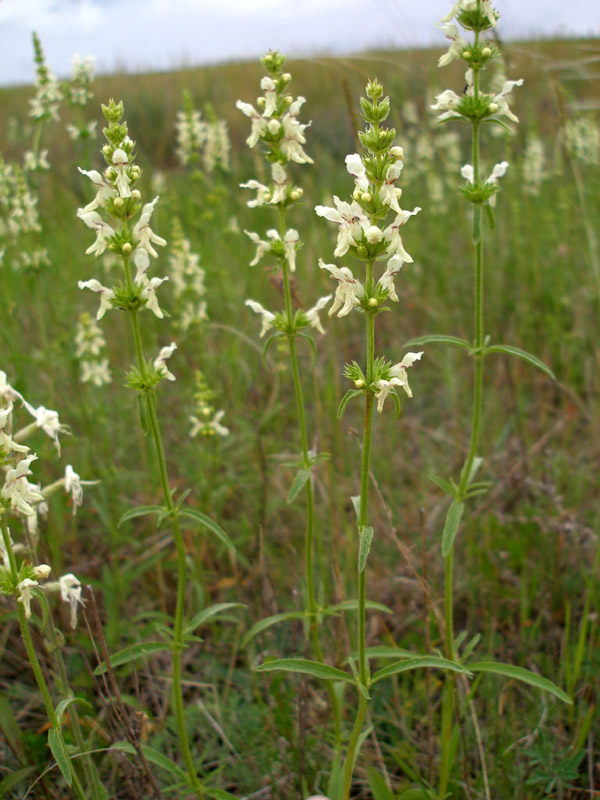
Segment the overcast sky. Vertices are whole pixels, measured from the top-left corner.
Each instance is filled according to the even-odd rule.
[[[435,23],[451,8],[452,0],[0,0],[0,84],[31,82],[33,77],[31,32],[34,28],[40,35],[51,71],[62,77],[69,73],[71,56],[76,53],[95,56],[98,70],[105,73],[123,67],[131,70],[160,70],[186,65],[204,64],[222,60],[254,58],[273,48],[296,56],[320,53],[345,53],[378,46],[400,48],[445,42]],[[496,6],[501,13],[499,32],[505,38],[526,38],[557,35],[600,36],[600,1],[589,0],[497,0]]]

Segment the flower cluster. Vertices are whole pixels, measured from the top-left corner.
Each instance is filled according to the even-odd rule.
[[[545,156],[543,143],[538,136],[530,134],[527,139],[523,154],[522,165],[523,188],[526,193],[533,196],[537,196],[540,191],[541,184],[545,176]]]
[[[75,355],[80,363],[80,382],[89,383],[99,387],[112,381],[108,359],[101,356],[106,343],[105,339],[100,328],[87,312],[82,312],[79,316],[75,338]]]
[[[65,85],[65,95],[68,105],[82,113],[88,102],[94,95],[90,85],[94,82],[95,64],[93,57],[89,56],[83,58],[76,54],[72,59],[72,76],[70,82]],[[82,119],[78,124],[67,124],[66,129],[72,140],[85,140],[95,137],[97,128],[97,120],[86,121]]]
[[[444,66],[456,58],[463,60],[467,67],[465,74],[466,85],[460,95],[449,89],[437,95],[435,103],[430,106],[433,111],[439,112],[438,122],[453,120],[469,121],[476,129],[483,123],[493,123],[510,131],[507,121],[517,123],[518,118],[511,109],[509,104],[513,88],[523,85],[523,80],[506,80],[503,68],[495,80],[496,86],[489,92],[482,91],[480,84],[480,74],[489,63],[501,59],[499,51],[492,40],[481,39],[481,34],[497,26],[498,14],[488,0],[458,0],[449,14],[441,20],[442,30],[451,41],[450,50],[439,60],[439,66]],[[504,175],[508,166],[507,161],[496,164],[488,178],[481,180],[479,163],[462,166],[461,173],[466,182],[461,188],[462,194],[474,205],[488,204],[493,207],[498,186],[498,178]],[[473,40],[469,42],[461,36],[453,20],[465,31],[473,33]]]
[[[37,122],[53,120],[58,121],[58,110],[63,97],[61,88],[57,80],[50,72],[46,64],[44,55],[39,38],[36,33],[33,33],[34,59],[36,64],[35,95],[30,101],[30,116]]]
[[[175,324],[183,331],[187,331],[190,327],[207,319],[207,305],[204,296],[206,292],[205,283],[205,271],[200,265],[200,256],[192,251],[190,241],[186,238],[179,220],[175,217],[173,224],[172,244],[169,259],[170,280],[173,288],[175,302],[174,317]]]
[[[21,235],[37,232],[41,230],[37,205],[38,199],[28,186],[23,170],[16,164],[4,161],[0,155],[0,240],[7,240],[8,244],[15,246],[19,250],[24,249],[18,247],[18,240]],[[21,258],[16,258],[13,263],[14,268],[22,267]]]
[[[303,194],[302,189],[292,183],[286,168],[290,161],[301,164],[313,163],[302,147],[305,143],[304,131],[310,123],[299,123],[297,116],[305,100],[302,96],[295,99],[287,92],[292,76],[283,70],[286,57],[276,52],[270,52],[260,60],[269,75],[262,78],[260,85],[265,95],[258,98],[256,104],[260,111],[250,104],[238,100],[236,105],[251,121],[251,133],[246,143],[252,148],[260,143],[271,166],[271,182],[268,186],[253,180],[240,186],[257,191],[256,197],[247,203],[249,207],[268,205],[280,208],[280,219],[286,208],[300,200]],[[296,271],[296,256],[301,244],[298,231],[293,228],[281,231],[272,228],[266,231],[265,238],[254,232],[244,231],[256,247],[256,253],[249,266],[255,266],[265,256],[273,257],[283,269],[286,277]],[[320,333],[325,333],[318,314],[332,297],[328,295],[319,299],[315,305],[308,310],[298,309],[292,317],[291,307],[277,313],[266,310],[260,303],[250,299],[245,303],[262,318],[261,338],[272,328],[283,334],[291,335],[305,327],[313,327]]]
[[[157,299],[156,290],[168,277],[148,277],[147,273],[150,265],[150,256],[157,258],[158,254],[153,245],[165,246],[166,241],[154,233],[150,226],[151,217],[159,197],[142,206],[140,191],[135,187],[141,176],[141,169],[136,165],[134,152],[135,144],[127,134],[127,124],[121,122],[123,115],[123,104],[111,100],[107,106],[101,106],[108,125],[104,132],[107,142],[101,150],[108,167],[103,172],[80,170],[92,183],[96,191],[95,197],[86,207],[78,209],[77,216],[96,233],[96,239],[85,252],[99,256],[107,250],[123,258],[127,279],[127,283],[105,288],[97,279],[77,282],[80,288],[87,288],[101,295],[96,319],[101,319],[105,312],[115,307],[133,310],[149,309],[160,318],[164,316]],[[137,270],[133,279],[130,274],[130,259]],[[131,224],[138,215],[137,222]]]
[[[409,219],[421,210],[418,206],[411,211],[402,209],[400,203],[402,191],[398,184],[403,167],[403,149],[394,143],[396,130],[385,128],[382,124],[387,118],[390,108],[389,97],[384,98],[382,85],[377,80],[367,83],[367,97],[361,99],[362,113],[368,127],[358,135],[366,151],[362,156],[354,152],[346,157],[346,167],[355,184],[350,203],[333,196],[334,207],[320,206],[315,207],[316,214],[338,226],[337,243],[334,253],[335,258],[353,256],[366,265],[366,278],[362,283],[348,266],[340,266],[319,260],[319,266],[328,271],[337,283],[334,300],[328,315],[346,316],[355,309],[372,316],[386,309],[385,301],[399,302],[393,280],[404,264],[414,261],[404,247],[400,231]],[[396,386],[402,386],[410,397],[405,369],[422,354],[409,354],[395,368],[378,358],[368,377],[351,369],[345,374],[354,381],[357,390],[375,394],[379,398],[378,411],[382,410],[384,400]],[[376,281],[374,273],[377,262],[385,262],[385,267]]]
[[[582,161],[583,163],[596,166],[600,164],[600,128],[592,116],[582,116],[577,118],[568,119],[565,124],[565,128],[566,148],[569,155]]]
[[[201,371],[197,370],[195,376],[195,388],[194,397],[196,406],[195,411],[189,418],[192,425],[190,432],[190,437],[194,438],[198,435],[203,436],[219,436],[224,437],[229,434],[229,429],[222,425],[221,421],[225,413],[224,410],[216,410],[212,404],[213,393]]]
[[[227,172],[230,167],[230,151],[231,147],[227,123],[223,120],[218,119],[209,105],[208,110],[208,120],[202,120],[200,111],[195,109],[190,92],[186,90],[183,94],[183,109],[177,112],[176,128],[176,154],[183,167],[200,161],[205,172],[212,172],[217,166]]]
[[[0,526],[2,530],[0,541],[0,593],[14,595],[18,602],[22,604],[27,618],[31,616],[31,601],[40,586],[39,581],[47,578],[51,570],[49,566],[44,564],[33,566],[28,558],[17,558],[35,543],[39,515],[47,514],[47,499],[61,487],[72,497],[73,514],[81,504],[83,493],[82,486],[89,482],[82,481],[69,464],[66,468],[64,477],[44,488],[29,478],[33,475],[32,465],[39,457],[24,443],[39,427],[52,438],[58,450],[58,435],[62,430],[57,413],[42,406],[35,408],[15,389],[8,383],[6,373],[0,371],[0,465],[2,480],[0,488]],[[27,545],[13,542],[7,522],[16,520],[22,523],[29,536]],[[33,422],[15,430],[15,411],[17,406],[21,406],[34,418]],[[79,592],[77,603],[82,598]],[[74,602],[70,593],[69,602]]]

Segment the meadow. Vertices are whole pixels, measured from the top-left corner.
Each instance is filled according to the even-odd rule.
[[[248,148],[251,121],[235,101],[256,103],[266,66],[242,63],[157,74],[96,76],[85,105],[61,103],[59,120],[31,118],[32,87],[0,88],[2,368],[13,391],[0,395],[1,436],[28,422],[20,397],[36,408],[57,409],[64,432],[48,421],[13,439],[35,449],[32,484],[50,487],[34,517],[2,493],[4,578],[0,583],[0,798],[173,798],[438,800],[575,800],[600,796],[600,603],[598,374],[600,162],[598,40],[498,43],[499,58],[481,73],[525,79],[510,101],[520,123],[481,130],[482,175],[506,159],[492,212],[487,197],[470,209],[460,167],[472,160],[471,130],[463,121],[436,125],[435,98],[449,86],[462,98],[465,64],[436,65],[445,48],[287,61],[291,93],[307,98],[300,114],[311,163],[290,163],[293,184],[278,215],[240,183],[269,183],[278,143]],[[402,245],[412,257],[395,278],[396,303],[389,288],[376,296],[392,313],[319,314],[324,331],[304,320],[309,336],[290,332],[291,309],[307,308],[339,286],[318,261],[332,262],[337,231],[313,209],[331,206],[333,194],[349,202],[355,186],[344,157],[365,151],[360,99],[375,76],[391,100],[387,124],[403,149],[401,209],[422,208],[402,229]],[[97,188],[81,170],[104,170],[102,127],[109,127],[114,182],[126,175],[147,203],[160,195],[151,220],[159,255],[150,274],[170,277],[157,294],[163,314],[141,313],[144,356],[129,331],[154,292],[134,286],[126,245],[118,244],[126,269],[88,253],[94,234],[78,211],[92,201]],[[403,394],[397,419],[391,398],[366,427],[359,394],[374,403],[374,372],[344,374],[344,364],[364,361],[364,319],[376,320],[375,349],[396,363],[410,350],[424,353],[409,372],[412,399]],[[230,138],[224,161],[211,161],[201,143],[185,165],[177,155],[176,122],[184,103]],[[245,231],[298,230],[294,272],[288,251],[265,253],[255,266],[256,245]],[[39,230],[10,229],[11,196],[25,185],[38,202]],[[34,588],[27,620],[23,588],[8,580],[19,562],[22,578],[41,583],[74,573],[82,594]],[[122,286],[120,310],[110,307],[91,334],[100,297],[77,286],[93,279]],[[122,103],[140,175],[112,157],[124,147],[118,108],[101,115],[110,98]],[[474,335],[473,254],[483,240],[483,329]],[[469,448],[475,363],[485,362],[479,436],[472,453]],[[10,183],[6,170],[33,148],[48,150],[49,169],[32,169]],[[383,210],[375,207],[363,243],[372,271]],[[69,464],[82,479],[83,498],[54,485]],[[64,128],[81,120],[97,120],[95,135],[72,140]],[[290,312],[276,320],[254,314],[246,299]],[[1,439],[5,479],[21,453]],[[500,343],[535,355],[527,358],[493,350]],[[400,666],[372,685],[367,659],[376,677],[390,663]],[[289,83],[275,63],[278,99]],[[354,394],[340,419],[337,410],[350,385]],[[85,338],[98,347],[90,362],[80,344]],[[93,374],[82,364],[109,360]],[[374,441],[366,463],[365,427]],[[501,674],[481,664],[512,664]],[[298,407],[302,406],[307,427],[299,432]],[[123,205],[107,200],[115,220]],[[47,685],[54,719],[39,684]],[[50,564],[50,577],[32,570]],[[377,289],[367,271],[367,294]],[[273,327],[260,339],[261,321]]]

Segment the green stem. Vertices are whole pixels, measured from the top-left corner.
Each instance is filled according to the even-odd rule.
[[[53,702],[38,659],[34,648],[24,607],[22,603],[17,602],[17,608],[21,632],[30,664],[51,725],[61,740],[64,748],[64,741],[61,726],[56,714]],[[6,522],[2,520],[1,526],[4,549],[8,555],[11,575],[16,586],[18,579],[18,568]],[[86,796],[70,759],[69,760],[69,767],[74,791],[79,800],[87,800]]]
[[[314,495],[311,477],[305,484],[307,515],[305,545],[305,564],[310,637],[316,660],[325,664],[320,638],[315,587],[314,564]],[[296,347],[296,333],[293,327],[293,314],[288,259],[282,259],[282,269],[284,284],[284,293],[287,321],[290,362],[293,380],[301,442],[302,458],[305,469],[310,469],[310,458],[304,399]],[[334,719],[334,750],[337,754],[341,749],[342,708],[332,681],[326,681]],[[286,232],[285,208],[280,207],[280,233],[282,240]]]
[[[204,799],[204,792],[195,769],[186,729],[181,678],[182,668],[183,634],[187,570],[186,565],[185,546],[177,512],[170,490],[165,455],[157,413],[155,390],[149,390],[146,395],[146,410],[154,444],[165,505],[170,512],[171,528],[176,549],[178,577],[172,651],[173,649],[173,700],[181,750],[192,787],[200,800]],[[146,365],[144,357],[139,320],[137,311],[131,311],[132,326],[138,367],[143,379],[146,375]],[[131,276],[129,262],[125,257],[124,264],[127,283],[131,285]]]
[[[368,524],[368,499],[370,472],[370,459],[374,402],[374,395],[370,388],[366,394],[364,428],[361,461],[361,483],[360,510],[358,524],[360,538]],[[366,650],[366,567],[358,571],[358,633],[359,679],[364,688],[368,688],[370,676]],[[359,703],[355,723],[349,743],[343,770],[342,800],[349,800],[349,796],[359,740],[366,714],[368,702],[361,691],[359,698]],[[374,376],[374,314],[370,313],[367,316],[366,345],[366,369],[367,385],[370,387]],[[367,262],[365,289],[367,294],[371,294],[373,283],[373,262]]]

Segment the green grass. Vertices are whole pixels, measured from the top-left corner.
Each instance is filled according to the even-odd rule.
[[[537,670],[574,694],[575,706],[567,708],[527,687],[483,675],[475,701],[493,798],[589,798],[593,780],[598,792],[598,663],[600,588],[593,566],[598,547],[598,307],[573,178],[558,141],[559,115],[550,77],[574,100],[599,104],[598,83],[583,78],[577,64],[600,46],[594,41],[513,44],[505,49],[510,75],[526,78],[515,105],[522,124],[514,138],[483,138],[484,170],[506,157],[511,164],[498,199],[495,234],[486,233],[486,325],[493,342],[513,344],[533,352],[555,371],[557,382],[519,361],[489,356],[484,401],[483,476],[495,486],[473,506],[457,545],[455,586],[456,632],[481,633],[479,655]],[[242,305],[248,296],[277,309],[281,291],[260,265],[250,270],[253,247],[245,235],[226,232],[231,216],[249,231],[273,225],[270,215],[245,207],[251,194],[236,188],[263,168],[245,146],[248,120],[235,109],[235,99],[254,100],[262,71],[257,63],[160,74],[97,78],[92,111],[111,96],[121,100],[145,175],[142,191],[149,197],[152,172],[164,171],[168,185],[152,221],[155,230],[169,240],[172,216],[178,216],[207,274],[208,323],[179,342],[171,367],[178,381],[158,390],[173,485],[191,488],[195,505],[218,520],[238,547],[236,557],[191,527],[185,536],[191,575],[188,603],[242,602],[247,608],[205,628],[185,654],[187,721],[193,746],[207,772],[218,771],[214,783],[237,795],[297,800],[302,779],[310,790],[326,790],[332,741],[323,685],[288,675],[254,675],[250,665],[269,656],[306,658],[301,621],[274,627],[241,650],[242,633],[263,616],[302,607],[303,502],[285,503],[293,472],[279,465],[299,448],[286,355],[272,348],[270,372],[262,365],[257,320]],[[110,651],[156,637],[153,624],[174,610],[175,562],[167,529],[157,531],[148,517],[116,527],[120,516],[132,506],[160,502],[144,443],[134,424],[137,406],[123,376],[133,358],[122,314],[112,311],[103,322],[115,383],[99,390],[78,384],[72,344],[78,312],[96,309],[95,299],[77,289],[77,280],[101,276],[102,266],[83,253],[94,237],[74,215],[91,196],[61,123],[44,133],[53,169],[41,188],[40,209],[51,266],[37,275],[2,269],[2,369],[32,403],[58,409],[71,434],[63,443],[63,461],[101,485],[89,488],[77,518],[56,495],[42,533],[42,551],[57,573],[72,571],[93,586]],[[291,62],[293,92],[307,96],[307,149],[317,165],[295,171],[307,199],[292,220],[306,244],[298,259],[298,294],[306,305],[332,288],[316,259],[332,260],[333,235],[312,207],[351,189],[343,158],[356,149],[353,119],[366,78],[377,75],[392,98],[392,120],[407,151],[402,206],[424,208],[402,237],[416,264],[405,266],[397,281],[401,313],[383,317],[378,329],[377,352],[399,361],[405,340],[431,332],[471,338],[472,283],[468,220],[462,198],[448,188],[445,214],[435,213],[400,113],[403,101],[416,101],[425,123],[425,95],[435,87],[461,89],[460,67],[438,73],[434,50]],[[394,644],[417,652],[443,647],[423,585],[440,605],[444,580],[439,538],[446,505],[427,474],[455,475],[464,460],[471,396],[471,364],[462,351],[431,344],[410,380],[415,396],[396,423],[390,407],[375,422],[373,520],[376,533],[369,563],[369,598],[390,606],[393,614],[370,613],[369,644]],[[315,486],[323,596],[339,602],[355,595],[354,513],[349,497],[357,494],[360,418],[351,404],[341,424],[334,413],[344,391],[343,366],[362,346],[359,319],[330,321],[312,374],[308,347],[302,354],[311,425],[331,460],[318,468]],[[373,690],[372,734],[363,745],[363,763],[388,774],[396,796],[436,774],[442,679],[434,672],[397,676]],[[10,705],[1,711],[0,780],[29,763],[42,770],[48,756],[39,742],[41,707],[24,700],[33,690],[10,602],[2,604],[0,686]],[[185,87],[200,108],[209,101],[230,126],[233,166],[231,174],[192,178],[175,163],[173,123]],[[176,730],[164,712],[170,661],[161,654],[117,669],[125,704],[149,745],[178,761]],[[93,701],[93,712],[83,716],[84,731],[98,749],[126,736],[102,685],[87,669],[96,663],[88,631],[81,623],[76,634],[67,633],[66,656],[74,689]],[[208,446],[187,436],[193,408],[193,372],[204,371],[232,434]],[[0,90],[0,149],[6,158],[21,157],[29,89]],[[466,708],[453,798],[484,797],[475,732]],[[552,167],[538,198],[521,193],[520,159],[528,129],[541,134]],[[96,761],[111,798],[133,797],[140,765],[100,754]],[[326,651],[337,666],[353,644],[354,619],[347,614],[326,624]],[[50,442],[35,439],[43,484],[58,473]],[[592,219],[599,217],[600,178],[597,167],[583,170]],[[173,339],[171,330],[152,318],[148,355]],[[40,783],[36,797],[58,797],[58,776],[49,772]],[[357,768],[354,797],[371,798],[364,767]],[[11,713],[17,717],[20,745],[5,734]],[[23,798],[29,775],[4,796]],[[18,119],[19,138],[5,139],[11,117]],[[155,773],[170,798],[168,772]],[[56,605],[63,630],[68,631],[66,610]],[[165,275],[165,254],[153,274]]]

